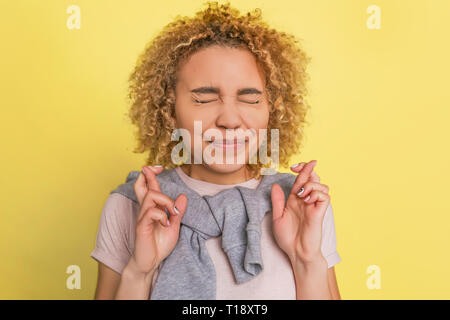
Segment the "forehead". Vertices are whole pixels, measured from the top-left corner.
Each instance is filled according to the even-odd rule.
[[[264,82],[264,73],[261,67],[258,65],[257,60],[251,52],[244,48],[233,48],[216,46],[212,46],[200,50],[191,55],[185,62],[180,65],[178,72],[178,80],[185,86],[189,88],[194,86],[211,85],[229,89],[243,87],[253,86],[263,90]]]

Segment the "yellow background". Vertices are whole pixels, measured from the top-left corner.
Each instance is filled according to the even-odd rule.
[[[448,299],[450,259],[449,255],[450,229],[448,190],[450,154],[448,150],[450,107],[449,77],[450,72],[448,35],[450,30],[450,2],[445,0],[421,1],[404,0],[278,1],[230,1],[241,12],[260,6],[264,18],[274,27],[301,37],[308,53],[312,58],[310,88],[311,124],[306,130],[305,150],[291,162],[318,159],[316,170],[324,184],[328,184],[335,215],[338,249],[343,261],[335,266],[342,299]],[[130,170],[140,170],[146,155],[133,155],[133,128],[126,117],[127,107],[126,98],[127,78],[139,54],[150,39],[178,14],[191,15],[202,7],[203,1],[2,1],[0,13],[1,55],[1,158],[0,299],[92,299],[96,287],[97,264],[89,255],[93,249],[101,210],[110,190],[122,183]],[[66,268],[73,264],[81,267],[81,290],[66,289]],[[368,6],[373,4],[381,7],[381,30],[369,30],[366,25]],[[66,7],[76,3],[81,9],[81,29],[68,30]],[[366,268],[377,264],[381,270],[381,290],[368,290]]]

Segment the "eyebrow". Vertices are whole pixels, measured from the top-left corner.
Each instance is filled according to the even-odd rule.
[[[215,87],[203,86],[205,87],[200,87],[192,90],[189,92],[195,93],[199,93],[208,94],[212,93],[214,94],[218,94],[220,93],[220,89],[216,87]],[[262,92],[255,88],[250,87],[246,88],[243,88],[238,90],[238,95],[255,94],[262,94]]]

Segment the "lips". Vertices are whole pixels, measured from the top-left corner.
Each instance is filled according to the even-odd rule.
[[[228,140],[222,139],[224,140],[213,140],[212,143],[218,145],[231,145],[229,146],[243,144],[248,140],[246,139],[238,139]]]
[[[248,142],[248,137],[245,137],[245,139],[241,138],[242,139],[233,139],[229,140],[225,139],[214,139],[213,141],[209,141],[209,143],[211,143],[213,147],[217,148],[230,149],[240,149],[244,147],[246,142],[247,140]]]

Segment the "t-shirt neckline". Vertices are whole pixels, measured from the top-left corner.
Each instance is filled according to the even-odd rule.
[[[196,186],[200,185],[203,187],[208,187],[208,186],[215,189],[222,189],[231,188],[236,186],[240,186],[252,188],[256,187],[261,181],[254,178],[251,179],[240,183],[234,184],[219,184],[208,182],[190,177],[182,170],[180,166],[179,166],[175,168],[175,169],[178,174],[183,180],[188,182],[190,186],[191,185]]]

